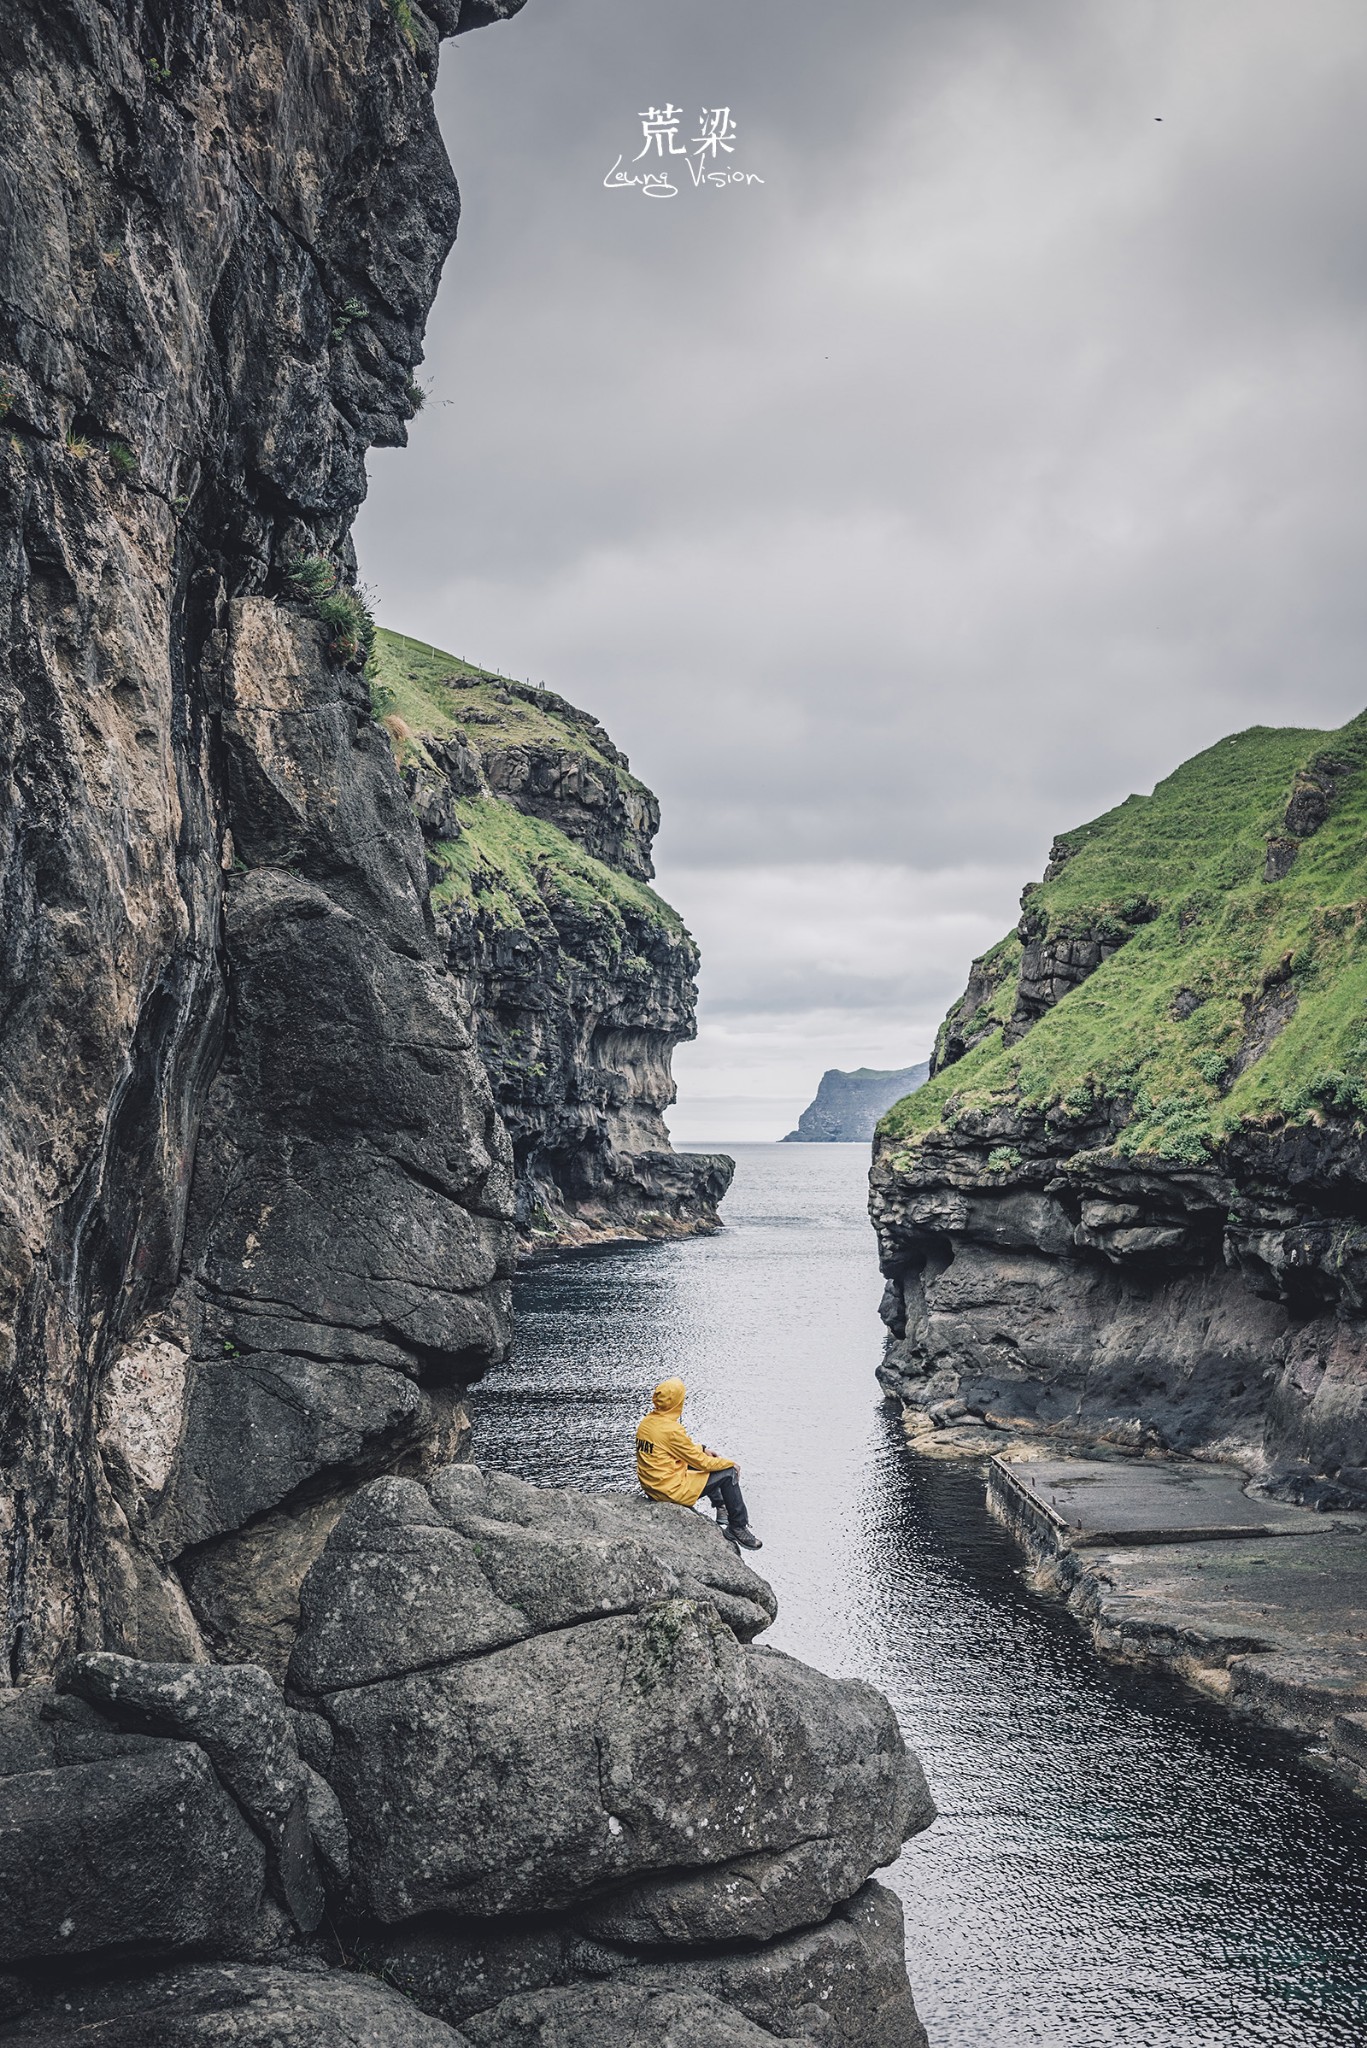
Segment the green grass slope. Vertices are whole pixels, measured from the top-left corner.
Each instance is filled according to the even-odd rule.
[[[1367,1119],[1367,773],[1366,712],[1337,732],[1256,727],[1221,742],[1184,764],[1147,797],[1133,796],[1107,814],[1063,837],[1071,856],[1056,877],[1030,893],[1029,909],[1048,937],[1119,927],[1139,897],[1159,906],[1158,915],[1008,1049],[999,1029],[884,1117],[879,1136],[908,1144],[973,1112],[1017,1108],[1080,1121],[1108,1101],[1128,1117],[1116,1150],[1199,1165],[1238,1127],[1323,1120],[1328,1113]],[[1296,773],[1326,754],[1353,765],[1327,820],[1307,838],[1283,880],[1263,881],[1267,841],[1279,835]],[[1020,941],[1012,934],[993,952],[1012,969],[983,1012],[1003,1023],[1012,1009]],[[1273,994],[1294,1011],[1262,1051],[1250,1039]]]
[[[428,849],[445,873],[432,890],[433,909],[457,916],[465,909],[501,929],[543,929],[548,882],[555,897],[579,911],[607,955],[626,954],[632,915],[680,937],[684,929],[678,914],[646,884],[594,858],[548,821],[526,815],[501,797],[460,798],[456,807],[462,835]],[[424,740],[466,737],[477,747],[519,744],[567,749],[588,756],[628,788],[643,787],[594,743],[595,723],[581,719],[551,693],[509,694],[526,688],[426,644],[381,628],[370,668],[372,701],[377,717],[385,723],[401,764],[425,758]],[[474,687],[450,688],[451,678],[473,679]]]
[[[600,747],[601,728],[554,695],[474,665],[428,644],[386,629],[378,629],[368,671],[376,717],[401,719],[415,734],[447,739],[462,727],[473,727],[476,739],[486,734],[508,743],[569,747],[596,760],[630,788],[643,786]],[[452,689],[449,680],[459,677],[463,687]]]

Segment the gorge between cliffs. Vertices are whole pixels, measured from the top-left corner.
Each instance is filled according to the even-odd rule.
[[[1236,1992],[1261,2042],[1285,2020],[1288,1944],[1313,1957],[1323,2048],[1354,2040],[1367,1995],[1339,1959],[1363,1933],[1351,1894],[1365,1833],[1274,1726],[1099,1668],[1068,1616],[1038,1600],[972,1488],[986,1435],[1238,1467],[1287,1513],[1367,1508],[1362,1329],[1361,721],[1335,735],[1243,734],[1194,777],[1062,839],[1014,934],[976,964],[923,1082],[879,1123],[872,1185],[888,1334],[878,1395],[865,1148],[827,1141],[732,1156],[671,1146],[672,1053],[695,1034],[697,946],[652,881],[659,803],[598,719],[561,696],[374,622],[351,541],[369,449],[404,444],[428,314],[461,208],[431,101],[443,40],[517,33],[523,0],[1,1],[0,734],[0,1536],[6,1567],[0,1706],[0,2043],[16,2048],[334,2048],[927,2047],[1013,2048],[1020,2039],[1177,2041],[1109,1916],[1142,1925],[1146,1853],[1175,1890],[1198,1823],[1231,1868],[1281,1826],[1313,1849],[1254,1885],[1238,1970],[1212,1961],[1232,1888],[1175,1914],[1166,1967],[1189,1946],[1207,1972],[1176,2019],[1206,2024]],[[667,1368],[685,1370],[707,1429],[745,1447],[774,1584],[707,1519],[628,1489],[634,1403]],[[1043,1919],[1022,1876],[1032,1842],[1047,1870]],[[1349,1670],[1332,1718],[1362,1719]],[[1063,1896],[1079,1926],[1045,1939]]]

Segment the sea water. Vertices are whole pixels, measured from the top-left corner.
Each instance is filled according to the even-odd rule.
[[[941,1817],[884,1876],[906,1903],[908,1972],[934,2048],[1253,2048],[1360,2048],[1367,2039],[1367,1812],[1303,1762],[1292,1744],[1200,1700],[1175,1682],[1104,1665],[1072,1617],[1024,1586],[1019,1553],[986,1511],[978,1472],[913,1456],[877,1388],[879,1275],[865,1207],[868,1149],[857,1145],[743,1145],[718,1236],[569,1255],[526,1269],[517,1282],[517,1355],[472,1396],[477,1459],[539,1482],[608,1490],[633,1486],[633,1428],[657,1379],[677,1374],[690,1388],[686,1420],[696,1438],[735,1457],[763,1551],[751,1561],[774,1583],[781,1611],[765,1640],[829,1671],[866,1678],[885,1690],[926,1769]]]

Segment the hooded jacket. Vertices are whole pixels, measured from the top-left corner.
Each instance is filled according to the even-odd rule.
[[[639,1422],[636,1434],[636,1463],[639,1482],[650,1498],[668,1500],[690,1507],[696,1503],[710,1473],[730,1468],[735,1461],[725,1456],[711,1454],[693,1441],[684,1428],[681,1417],[687,1389],[679,1379],[666,1379],[654,1389],[652,1412]]]

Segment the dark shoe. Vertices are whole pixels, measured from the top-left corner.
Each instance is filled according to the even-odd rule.
[[[748,1525],[737,1525],[730,1522],[724,1530],[725,1538],[734,1545],[749,1550],[758,1550],[763,1547],[761,1541]]]

